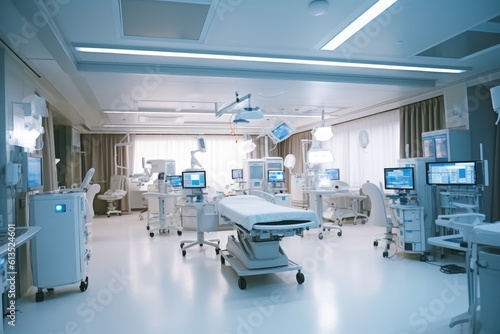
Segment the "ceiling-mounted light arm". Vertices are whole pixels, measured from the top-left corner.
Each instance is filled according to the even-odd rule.
[[[330,126],[326,127],[325,128],[324,121],[324,110],[322,110],[322,112],[321,127],[318,128],[313,131],[313,136],[319,141],[326,141],[332,138],[333,134]]]
[[[215,116],[218,118],[228,111],[234,106],[246,100],[246,99],[250,99],[251,95],[252,94],[248,94],[240,98],[238,96],[238,92],[235,92],[236,98],[236,100],[227,106],[223,108],[220,110],[216,110]]]

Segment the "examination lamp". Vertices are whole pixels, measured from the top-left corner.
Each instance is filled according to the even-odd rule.
[[[253,143],[251,139],[247,139],[249,140],[245,140],[240,143],[239,150],[243,153],[250,153],[256,148],[256,144]]]
[[[319,141],[327,141],[331,139],[333,135],[332,131],[330,126],[325,127],[324,122],[324,111],[323,109],[322,114],[321,127],[317,128],[313,133],[313,136]]]
[[[311,148],[308,152],[308,161],[310,164],[314,164],[331,162],[335,161],[333,155],[329,150],[320,148]]]

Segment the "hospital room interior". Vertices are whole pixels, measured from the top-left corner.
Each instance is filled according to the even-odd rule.
[[[0,253],[2,333],[76,334],[81,333],[278,333],[282,332],[415,334],[420,333],[500,334],[500,178],[500,2],[496,0],[272,0],[4,0],[0,2],[0,97],[2,141],[0,148]]]

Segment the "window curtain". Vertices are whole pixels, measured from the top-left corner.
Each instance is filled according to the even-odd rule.
[[[43,169],[44,191],[52,191],[58,189],[57,170],[56,166],[55,149],[54,127],[53,124],[53,112],[50,105],[48,107],[49,110],[48,117],[42,117],[42,124],[45,131],[43,135],[43,141],[44,145],[42,150],[44,159],[43,165]]]
[[[100,184],[101,188],[100,194],[104,193],[110,186],[109,181],[111,176],[115,174],[115,145],[123,141],[124,134],[81,134],[81,145],[84,156],[84,168],[85,172],[93,167],[95,171],[92,182]],[[102,200],[94,200],[94,210],[96,214],[106,214],[107,210],[107,202]],[[122,166],[127,166],[127,162],[122,150],[117,150],[117,163]],[[123,211],[129,211],[128,198],[128,194],[119,204],[119,208]]]
[[[242,168],[244,159],[250,158],[250,154],[242,153],[238,144],[244,140],[239,137],[224,135],[205,135],[206,152],[199,152],[195,153],[195,157],[206,171],[208,185],[218,191],[224,191],[229,184],[233,183],[231,176],[231,169]],[[154,159],[170,159],[175,161],[176,173],[180,175],[183,170],[191,168],[191,151],[197,150],[197,141],[195,136],[189,135],[134,135],[133,148],[134,153],[133,162],[133,169],[134,173],[142,173],[142,158],[144,157],[146,161]]]
[[[396,109],[371,116],[339,124],[332,126],[333,136],[331,140],[322,143],[322,147],[331,150],[334,156],[335,162],[322,164],[322,170],[329,168],[340,168],[340,179],[348,183],[351,187],[360,188],[367,180],[378,185],[383,181],[383,168],[398,165],[399,144],[399,111]],[[361,143],[360,135],[366,141],[366,135],[367,133],[368,144],[364,149]],[[360,133],[364,131],[363,135]]]
[[[434,98],[400,107],[400,141],[399,154],[400,158],[423,157],[423,152],[421,136],[422,132],[438,130],[444,128],[445,121],[444,100],[444,96],[439,96]],[[408,147],[408,157],[406,152]]]
[[[295,167],[291,170],[295,174],[301,174],[305,172],[305,166],[303,157],[302,146],[302,140],[312,140],[312,131],[306,131],[300,133],[294,134],[284,141],[278,144],[277,151],[277,156],[281,156],[284,160],[288,154],[294,155],[296,160]],[[287,176],[287,180],[290,178]],[[288,170],[285,171],[288,173]]]

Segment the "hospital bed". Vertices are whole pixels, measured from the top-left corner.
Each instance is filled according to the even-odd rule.
[[[226,260],[239,275],[238,285],[241,290],[246,288],[245,276],[259,275],[293,270],[297,270],[296,279],[299,284],[304,283],[304,276],[299,265],[289,259],[278,243],[282,238],[295,235],[302,236],[304,229],[314,228],[318,226],[319,221],[315,212],[277,205],[269,202],[260,197],[253,195],[242,195],[223,198],[218,204],[219,214],[231,220],[237,230],[237,238],[233,235],[228,237],[227,249],[221,252],[221,263],[225,264]]]

